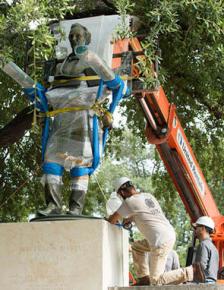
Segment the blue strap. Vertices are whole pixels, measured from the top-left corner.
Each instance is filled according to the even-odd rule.
[[[36,88],[26,88],[25,87],[24,92],[29,99],[30,101],[35,102],[35,104],[36,108],[40,110],[42,112],[47,112],[48,110],[48,104],[47,99],[45,94],[46,90],[40,83],[37,83],[35,87]],[[36,96],[36,101],[35,99]]]
[[[92,167],[89,174],[92,174],[98,166],[100,162],[100,156],[99,139],[99,121],[97,115],[95,114],[93,118],[93,137],[92,135],[93,140],[92,144],[93,156],[93,160]],[[98,100],[103,93],[103,80],[100,80],[99,85],[98,92],[97,90],[97,95],[96,99]]]
[[[113,98],[112,101],[111,106],[110,104],[109,111],[110,113],[114,113],[115,109],[122,98],[123,96],[124,82],[122,81],[119,88],[114,90],[113,89],[112,98]]]
[[[99,164],[100,159],[99,141],[99,134],[98,130],[99,128],[98,117],[95,115],[94,114],[93,121],[93,142],[92,146],[93,152],[93,159],[92,168],[95,169],[96,169]]]
[[[110,90],[113,90],[118,89],[123,82],[121,78],[120,79],[119,75],[116,75],[114,79],[109,81],[106,81],[104,82]]]
[[[37,83],[35,87],[36,88],[26,88],[25,87],[24,92],[29,99],[30,101],[35,102],[35,107],[42,112],[48,112],[48,102],[45,94],[46,90],[40,83]],[[49,117],[45,117],[44,122],[44,127],[42,131],[42,139],[41,137],[42,143],[42,162],[44,159],[44,157],[47,143],[49,135],[50,119]]]
[[[51,174],[59,176],[62,176],[64,171],[64,167],[57,163],[47,162],[48,163],[44,163],[42,167],[44,174]]]
[[[91,167],[75,167],[70,170],[70,175],[73,177],[78,177],[86,175],[90,175],[90,171]]]
[[[47,143],[49,136],[50,123],[50,119],[49,117],[45,117],[44,122],[44,126],[42,130],[41,145],[42,143],[42,162],[44,159],[44,157],[46,149]]]
[[[24,92],[29,99],[30,101],[35,102],[35,107],[42,112],[48,112],[48,102],[45,94],[46,90],[40,83],[37,83],[35,87],[36,88],[26,88],[25,87]],[[44,160],[45,150],[46,152],[46,147],[49,135],[50,119],[49,117],[45,117],[44,122],[44,127],[42,131],[42,139],[41,137],[42,143],[42,161]]]

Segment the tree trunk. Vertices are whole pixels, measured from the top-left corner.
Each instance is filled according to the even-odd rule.
[[[16,142],[22,137],[24,136],[25,132],[25,131],[30,129],[32,125],[33,111],[33,105],[28,107],[27,107],[20,112],[16,117],[1,129],[0,130],[0,148],[3,148],[8,146]]]

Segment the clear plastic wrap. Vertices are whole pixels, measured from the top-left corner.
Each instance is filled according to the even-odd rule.
[[[35,84],[33,80],[22,70],[14,63],[12,62],[8,62],[2,69],[3,71],[11,77],[19,84],[24,88],[30,88],[34,86]]]
[[[41,184],[44,186],[46,183],[51,184],[56,184],[61,185],[63,184],[62,177],[62,176],[55,175],[51,174],[44,174],[41,179]]]
[[[105,81],[113,80],[115,78],[115,74],[114,73],[108,66],[97,54],[90,50],[86,50],[85,52],[78,54],[77,52],[76,54],[82,62],[86,63],[89,66],[97,73],[97,75]]]
[[[87,167],[92,165],[93,157],[92,149],[93,119],[94,111],[90,110],[81,110],[79,111],[65,112],[57,114],[53,119],[52,125],[45,154],[45,162],[54,162],[64,166],[67,171],[74,167],[80,166]],[[94,104],[96,99],[97,87],[86,87],[82,86],[80,89],[70,88],[58,88],[48,91],[46,94],[50,105],[55,109],[70,107],[86,106],[90,107]],[[102,130],[99,125],[99,133],[100,155],[102,152]]]
[[[96,99],[96,95],[98,90],[98,87],[87,87],[85,83],[86,82],[81,82],[81,86],[79,88],[67,87],[56,88],[48,91],[46,94],[49,103],[53,108],[54,109],[58,109],[68,107],[83,106],[87,106],[89,107],[93,105]]]
[[[73,177],[71,181],[71,189],[74,190],[78,190],[87,191],[88,187],[89,177],[88,175],[84,175],[84,176],[77,177]]]
[[[68,38],[71,26],[75,23],[78,23],[86,27],[91,34],[91,42],[88,48],[100,56],[106,63],[110,68],[112,62],[113,46],[112,41],[115,34],[116,27],[122,22],[120,15],[101,15],[103,16],[90,17],[81,19],[77,19],[60,21],[56,33],[56,39],[57,37],[59,26],[62,31],[65,37],[61,37],[57,46],[57,50],[61,48],[64,52],[66,48],[68,56],[72,51],[69,40]],[[129,23],[130,16],[126,16],[126,23]],[[53,27],[52,30],[55,31],[55,27]]]

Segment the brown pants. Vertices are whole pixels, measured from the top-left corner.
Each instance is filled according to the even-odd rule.
[[[139,278],[149,275],[151,285],[175,284],[179,284],[184,282],[193,280],[193,270],[191,266],[186,268],[182,268],[168,272],[164,273],[168,254],[173,248],[175,241],[174,239],[169,242],[164,244],[159,247],[151,247],[148,242],[145,238],[144,240],[137,241],[132,243],[132,250],[133,260],[136,271],[136,273]],[[150,264],[149,266],[148,259],[148,252],[150,252]]]

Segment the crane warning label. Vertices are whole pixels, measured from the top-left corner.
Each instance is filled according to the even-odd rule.
[[[177,141],[180,148],[188,165],[190,169],[197,187],[201,195],[204,196],[205,192],[204,182],[203,181],[198,171],[191,154],[186,143],[182,134],[180,130],[178,128],[177,133]]]

